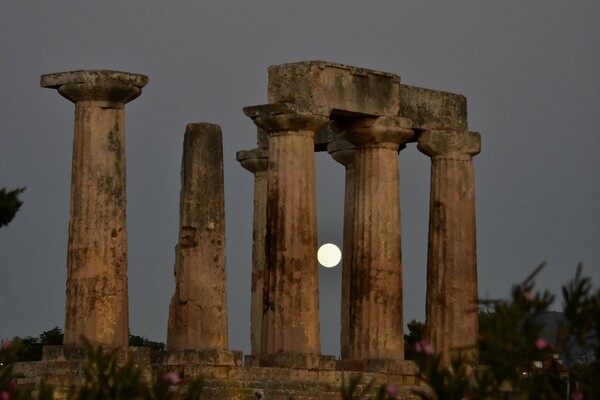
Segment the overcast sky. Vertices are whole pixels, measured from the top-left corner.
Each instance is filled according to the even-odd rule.
[[[127,171],[127,220],[129,236],[129,289],[131,333],[165,341],[169,302],[174,290],[174,247],[178,238],[178,206],[183,133],[188,122],[209,122],[221,125],[224,139],[230,349],[249,351],[249,326],[253,176],[235,161],[235,151],[255,148],[255,126],[242,112],[243,106],[266,104],[267,66],[305,60],[325,60],[399,74],[402,83],[462,94],[468,98],[469,128],[482,134],[482,153],[475,157],[479,291],[481,297],[505,297],[512,284],[525,278],[540,262],[548,262],[538,281],[538,287],[556,292],[573,275],[579,261],[597,286],[600,282],[600,9],[599,1],[363,1],[45,1],[1,0],[0,9],[0,188],[28,187],[21,197],[25,202],[12,224],[0,229],[0,338],[33,335],[64,324],[66,262],[74,105],[52,90],[39,88],[41,74],[83,69],[112,69],[149,75],[150,81],[139,98],[126,105]],[[405,322],[424,318],[430,160],[412,144],[400,153],[401,199]],[[342,245],[343,168],[326,154],[316,154],[319,244],[330,241]],[[341,268],[320,269],[322,353],[339,355],[339,308]]]

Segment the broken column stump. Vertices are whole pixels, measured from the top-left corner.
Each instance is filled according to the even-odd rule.
[[[185,135],[181,174],[180,219],[179,242],[176,247],[175,278],[175,291],[170,304],[167,341],[168,350],[196,349],[201,350],[226,350],[228,346],[227,306],[226,299],[225,240],[224,190],[223,171],[222,136],[219,126],[206,123],[187,124]]]

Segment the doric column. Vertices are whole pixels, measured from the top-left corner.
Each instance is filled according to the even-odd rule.
[[[367,359],[393,359],[400,360],[404,358],[401,252],[401,239],[399,197],[398,150],[415,135],[410,128],[410,120],[394,117],[363,118],[344,126],[346,139],[356,145],[355,168],[354,213],[352,270],[351,301],[351,357],[358,360]]]
[[[170,303],[167,343],[168,350],[198,349],[203,350],[213,349],[224,350],[228,349],[228,337],[225,260],[225,226],[222,133],[218,125],[203,123],[188,124],[185,132],[181,174],[180,215],[179,241],[176,247],[175,278],[175,292]]]
[[[354,210],[355,170],[355,150],[354,145],[344,140],[337,140],[328,144],[327,149],[333,159],[342,164],[345,168],[345,187],[344,210],[343,233],[342,274],[341,319],[341,330],[340,334],[341,354],[341,359],[352,359],[351,353],[350,332],[351,328],[350,321],[350,316],[352,313],[350,307],[350,290],[352,283],[352,260],[353,244]]]
[[[465,351],[467,355],[476,356],[477,352],[476,348],[478,333],[478,310],[474,179],[472,157],[480,152],[480,136],[477,132],[433,131],[426,131],[418,137],[418,150],[431,157],[431,179],[426,314],[426,333],[438,353],[448,362],[452,356]]]
[[[251,117],[257,126],[269,133],[269,155],[267,209],[267,226],[265,250],[265,286],[262,345],[261,349],[263,356],[283,353],[316,355],[320,354],[317,258],[315,173],[314,168],[314,133],[329,122],[327,117],[297,111],[290,104],[274,104],[263,106],[245,108],[244,112]]]
[[[254,202],[253,225],[252,268],[251,281],[251,355],[254,357],[259,357],[261,353],[261,346],[263,311],[263,300],[265,265],[265,249],[267,189],[268,149],[255,149],[248,151],[241,151],[237,152],[237,159],[243,167],[254,174]]]
[[[57,89],[62,96],[75,103],[75,116],[67,270],[66,311],[64,344],[82,345],[86,343],[127,346],[128,342],[127,244],[126,215],[126,187],[124,109],[125,104],[139,96],[148,80],[147,76],[113,71],[77,71],[43,75],[39,84],[43,87]]]

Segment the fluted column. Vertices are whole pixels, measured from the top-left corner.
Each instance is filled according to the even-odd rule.
[[[267,197],[268,149],[255,149],[248,151],[239,151],[237,154],[237,159],[243,167],[254,174],[254,197],[252,261],[251,286],[251,356],[258,357],[261,353],[261,346],[263,311],[263,300],[265,265],[265,246]]]
[[[351,328],[350,321],[351,310],[350,295],[350,290],[352,283],[352,265],[354,214],[355,166],[355,150],[354,145],[344,140],[338,140],[328,144],[327,150],[331,154],[332,158],[341,164],[345,167],[345,187],[344,210],[343,233],[342,272],[341,321],[340,344],[341,342],[341,359],[352,359],[351,353],[350,332]]]
[[[358,360],[367,359],[393,359],[400,360],[404,358],[401,246],[398,152],[401,147],[414,136],[409,120],[393,117],[364,118],[343,127],[348,140],[356,145],[355,172],[353,245],[350,318],[351,336],[351,357]]]
[[[40,86],[57,90],[62,96],[75,103],[75,122],[73,150],[70,216],[67,267],[66,313],[64,335],[64,344],[82,345],[86,343],[127,346],[128,340],[127,240],[126,219],[126,184],[124,110],[125,104],[139,96],[148,80],[147,76],[114,71],[74,71],[41,76]]]
[[[257,126],[269,133],[269,155],[267,209],[267,226],[265,250],[265,288],[262,343],[261,350],[263,355],[286,353],[291,354],[311,354],[316,355],[320,353],[318,288],[316,221],[316,205],[314,159],[314,133],[328,123],[329,118],[296,111],[291,105],[276,104],[272,105],[245,108],[244,112],[251,117]]]
[[[222,138],[220,126],[207,123],[187,124],[184,140],[181,173],[180,213],[179,240],[176,248],[175,277],[175,291],[170,302],[167,341],[167,350],[182,350],[189,349],[206,350],[210,349],[223,350],[228,349],[228,332],[226,286],[225,230],[224,191]]]
[[[452,356],[460,353],[477,357],[478,319],[475,208],[474,177],[472,157],[480,152],[480,136],[477,132],[427,131],[419,136],[418,150],[431,157],[431,179],[426,311],[426,334],[436,350],[447,363]]]

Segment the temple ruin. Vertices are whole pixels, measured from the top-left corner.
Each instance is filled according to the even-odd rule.
[[[267,399],[314,399],[335,396],[345,373],[358,373],[379,383],[392,380],[403,388],[405,398],[411,398],[409,389],[420,384],[414,364],[404,359],[402,284],[401,213],[398,158],[407,143],[416,141],[418,150],[431,159],[431,175],[426,308],[426,335],[445,360],[458,353],[477,359],[478,314],[474,182],[472,159],[480,150],[480,134],[468,130],[465,96],[401,84],[399,75],[321,61],[306,61],[269,67],[268,104],[245,107],[243,112],[256,126],[257,148],[237,152],[237,161],[254,176],[254,193],[251,305],[251,353],[245,356],[228,348],[222,136],[219,126],[207,123],[188,124],[185,134],[181,174],[180,227],[174,260],[175,288],[169,311],[167,351],[127,348],[128,323],[124,105],[139,96],[148,78],[142,75],[111,71],[81,71],[42,75],[41,86],[54,89],[76,105],[67,270],[67,291],[64,346],[45,347],[42,362],[18,364],[22,382],[38,382],[42,371],[58,371],[45,377],[66,391],[80,380],[75,368],[82,360],[81,346],[85,343],[118,346],[123,358],[145,367],[148,373],[157,366],[182,373],[183,377],[205,376],[208,398]],[[341,358],[321,354],[320,340],[314,152],[327,151],[345,171],[343,232]]]

